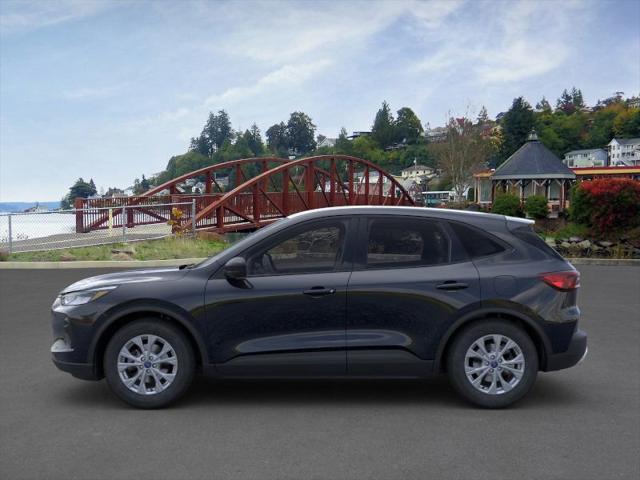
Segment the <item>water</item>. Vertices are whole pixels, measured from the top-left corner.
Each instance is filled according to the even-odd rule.
[[[75,232],[75,214],[53,213],[46,213],[44,214],[28,214],[12,215],[12,235],[13,241],[24,240],[45,237],[58,234],[67,234]],[[8,215],[0,215],[0,243],[8,243]]]

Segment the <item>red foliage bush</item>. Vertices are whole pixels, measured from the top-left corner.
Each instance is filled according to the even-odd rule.
[[[640,182],[629,179],[615,178],[611,179],[599,179],[580,183],[574,190],[572,201],[572,216],[576,221],[589,224],[601,234],[611,230],[629,229],[640,225]]]

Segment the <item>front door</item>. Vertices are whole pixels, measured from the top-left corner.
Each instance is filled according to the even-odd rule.
[[[354,375],[381,376],[421,376],[429,373],[439,340],[456,318],[480,304],[480,290],[477,270],[461,251],[454,236],[450,233],[446,223],[421,217],[381,216],[361,220],[360,247],[349,284],[347,318],[348,373]]]
[[[221,274],[214,275],[207,284],[205,301],[208,326],[208,343],[210,354],[219,372],[229,376],[281,377],[319,375],[343,375],[346,371],[345,333],[346,325],[346,291],[351,269],[351,261],[346,246],[351,230],[349,219],[309,221],[280,233],[243,252],[248,268],[247,284],[243,286],[233,285]]]

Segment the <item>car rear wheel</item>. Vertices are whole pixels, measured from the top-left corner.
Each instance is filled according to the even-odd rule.
[[[486,408],[500,408],[508,406],[525,396],[535,382],[538,369],[538,356],[535,346],[526,332],[512,323],[500,320],[489,320],[476,323],[465,329],[456,336],[449,350],[447,366],[449,376],[454,388],[468,400],[477,405]]]
[[[176,400],[187,390],[193,379],[195,366],[194,354],[189,342],[182,331],[170,324],[158,319],[144,319],[128,324],[116,332],[107,346],[104,357],[104,370],[109,387],[120,399],[133,406],[140,408],[157,408],[165,406]]]

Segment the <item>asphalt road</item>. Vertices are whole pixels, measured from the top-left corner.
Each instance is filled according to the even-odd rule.
[[[540,375],[531,395],[512,409],[500,411],[476,410],[460,400],[442,377],[427,381],[291,382],[218,382],[200,377],[184,401],[167,410],[141,411],[127,407],[110,394],[104,382],[83,382],[56,370],[49,359],[50,336],[48,310],[55,294],[68,283],[97,272],[88,270],[0,270],[0,348],[1,354],[0,425],[0,477],[4,479],[35,478],[68,479],[181,479],[185,478],[326,479],[359,478],[397,479],[597,479],[640,478],[640,267],[582,267],[580,302],[583,313],[582,327],[588,332],[590,353],[584,363],[570,370]]]

